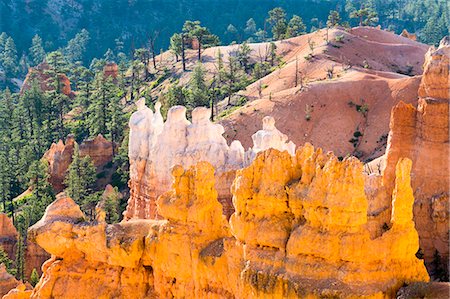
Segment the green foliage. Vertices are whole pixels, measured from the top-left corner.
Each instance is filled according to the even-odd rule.
[[[341,21],[341,19],[340,15],[338,11],[332,10],[329,15],[328,18],[327,23],[327,27],[331,28],[339,25]]]
[[[0,38],[0,49],[2,50],[0,53],[0,66],[3,70],[6,78],[12,78],[16,75],[18,70],[17,66],[18,62],[17,51],[16,46],[12,37],[4,34]]]
[[[69,40],[68,44],[67,45],[64,49],[63,51],[68,61],[71,62],[81,61],[83,58],[83,56],[86,51],[87,45],[90,39],[90,37],[89,33],[86,29],[82,29],[79,33],[77,33],[73,39]]]
[[[273,37],[276,41],[277,40],[283,39],[286,33],[287,28],[286,13],[284,9],[280,7],[273,8],[275,9],[270,10],[268,14],[270,16],[265,20],[271,25]]]
[[[287,26],[287,30],[285,36],[285,38],[295,37],[300,35],[305,34],[306,27],[301,17],[294,15],[290,20]]]
[[[36,34],[33,38],[32,41],[32,45],[29,50],[31,58],[32,66],[37,65],[42,62],[45,58],[46,54],[42,44],[42,40],[40,36]]]
[[[30,279],[29,281],[32,286],[35,287],[37,283],[38,283],[40,278],[38,273],[36,269],[37,268],[33,268],[32,273],[31,271]]]
[[[170,44],[169,48],[175,56],[177,61],[179,60],[179,56],[183,55],[182,54],[182,37],[180,33],[175,33],[170,39]]]
[[[10,259],[9,258],[7,254],[1,246],[0,247],[0,266],[1,264],[5,265],[7,272],[11,274],[12,275],[16,275],[16,269],[14,268],[14,264],[12,260]]]
[[[94,215],[94,209],[93,202],[98,202],[98,197],[95,193],[94,195],[93,186],[96,180],[96,169],[92,162],[91,158],[88,156],[81,158],[79,154],[79,149],[77,144],[75,144],[73,157],[72,158],[72,163],[70,164],[66,178],[64,182],[67,187],[65,191],[81,208],[87,215]]]

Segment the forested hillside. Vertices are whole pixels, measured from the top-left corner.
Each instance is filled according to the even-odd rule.
[[[398,33],[405,29],[411,32],[417,32],[424,43],[437,43],[439,38],[449,27],[449,1],[441,0],[305,0],[259,0],[257,6],[251,0],[200,0],[196,1],[178,0],[135,0],[131,1],[113,0],[94,1],[90,0],[72,0],[68,1],[48,0],[5,0],[0,2],[0,32],[5,32],[14,39],[19,55],[24,52],[28,52],[32,38],[36,33],[43,39],[45,51],[50,51],[62,47],[82,29],[86,29],[91,35],[83,61],[88,62],[94,57],[100,57],[110,48],[114,50],[116,46],[115,39],[124,43],[126,54],[133,47],[138,48],[144,46],[153,32],[160,32],[156,44],[157,50],[168,48],[170,36],[179,30],[185,20],[199,20],[215,34],[219,36],[224,44],[234,41],[240,42],[250,37],[251,32],[245,30],[249,19],[254,19],[256,29],[267,27],[265,20],[267,11],[279,6],[286,10],[288,16],[299,15],[303,20],[309,32],[315,28],[325,26],[329,10],[337,10],[342,17],[352,25],[357,25],[358,20],[349,18],[351,12],[354,8],[359,9],[361,4],[374,10],[378,15],[380,25]]]

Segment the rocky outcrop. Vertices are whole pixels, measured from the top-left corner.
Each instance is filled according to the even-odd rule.
[[[16,229],[13,224],[12,220],[4,213],[0,213],[0,246],[8,255],[11,260],[15,260],[15,246],[17,241],[18,233]]]
[[[394,188],[391,199],[392,209],[388,228],[378,236],[372,238],[372,229],[367,225],[370,203],[364,189],[367,176],[363,174],[363,165],[354,157],[340,162],[333,154],[326,154],[306,144],[293,155],[271,149],[259,153],[249,166],[237,171],[232,190],[235,211],[229,222],[223,214],[216,187],[214,168],[208,162],[201,162],[186,170],[179,166],[172,167],[173,186],[157,199],[157,212],[162,220],[132,220],[108,226],[104,221],[89,223],[84,220],[84,215],[71,199],[62,194],[47,209],[43,218],[29,230],[29,236],[51,253],[53,257],[43,265],[44,273],[30,298],[70,298],[74,297],[129,298],[241,298],[284,297],[288,298],[336,296],[342,298],[364,296],[380,298],[393,295],[403,283],[429,280],[423,262],[415,257],[418,247],[418,236],[412,220],[413,197],[410,182],[411,161],[403,158],[397,165]]]
[[[13,261],[15,261],[18,248],[17,247],[18,239],[19,235],[16,229],[13,224],[12,220],[4,213],[0,213],[0,246],[7,254],[9,258]],[[30,278],[31,273],[35,268],[41,274],[41,264],[49,258],[49,254],[36,244],[27,239],[25,249],[25,263],[24,272],[26,279]]]
[[[414,41],[418,40],[417,39],[417,35],[414,33],[410,33],[405,29],[403,29],[400,35],[401,36],[405,37]]]
[[[209,119],[211,113],[207,108],[201,107],[195,108],[192,113],[192,123],[186,119],[186,108],[182,106],[175,106],[169,109],[167,120],[164,124],[160,111],[160,106],[157,102],[155,113],[145,105],[144,99],[137,101],[138,111],[132,115],[129,123],[130,129],[129,149],[130,169],[130,198],[123,219],[156,219],[158,215],[155,202],[158,196],[170,189],[172,179],[170,168],[175,165],[180,165],[186,168],[200,161],[207,161],[214,166],[216,178],[216,189],[218,193],[219,200],[222,204],[224,214],[228,217],[233,213],[234,209],[231,203],[230,187],[235,175],[235,171],[250,163],[258,152],[270,148],[289,151],[293,155],[295,150],[295,144],[287,141],[288,137],[276,129],[274,119],[268,116],[263,119],[263,129],[252,135],[253,147],[246,152],[239,141],[233,141],[229,146],[223,136],[224,130],[221,125],[212,123]]]
[[[408,157],[413,161],[412,172],[412,186],[415,198],[414,209],[414,218],[420,239],[420,248],[431,274],[436,274],[436,267],[447,271],[449,252],[449,205],[448,207],[450,174],[449,163],[449,79],[449,67],[450,47],[444,40],[438,49],[431,48],[427,54],[424,66],[424,72],[419,91],[420,98],[416,107],[401,102],[393,108],[391,117],[384,173],[384,184],[389,192],[394,187],[392,180],[395,175],[395,163],[401,157]],[[436,266],[436,259],[440,260],[440,266]]]
[[[61,192],[64,188],[64,181],[68,167],[69,167],[72,161],[72,157],[74,152],[74,146],[76,142],[73,135],[69,135],[64,143],[61,139],[57,143],[53,143],[48,151],[44,154],[43,158],[48,161],[49,165],[50,182],[56,192]],[[95,166],[99,168],[112,161],[113,153],[113,146],[111,142],[107,140],[100,134],[93,139],[83,141],[79,146],[79,152],[81,157],[90,156]]]
[[[106,78],[111,77],[114,79],[116,79],[118,75],[118,66],[116,63],[110,62],[112,63],[107,63],[103,68],[103,73]]]
[[[4,299],[29,299],[32,293],[31,286],[29,287],[22,283],[21,283],[15,288],[10,290],[6,295],[1,298]]]
[[[0,297],[1,297],[6,294],[12,289],[19,285],[19,281],[12,275],[7,272],[4,264],[0,264]]]
[[[51,85],[53,84],[50,80],[51,78],[47,71],[51,68],[47,62],[42,62],[42,63],[33,68],[29,68],[29,70],[20,91],[21,94],[30,89],[31,89],[33,82],[37,82],[42,91],[50,91],[56,89]],[[76,95],[74,93],[71,89],[70,82],[68,78],[65,74],[59,74],[60,85],[61,87],[61,91],[63,94],[72,98]]]
[[[63,184],[67,170],[71,163],[74,150],[75,138],[71,135],[69,135],[64,143],[61,139],[57,143],[53,143],[48,151],[47,150],[43,157],[48,162],[49,166],[49,180],[55,191],[58,192],[62,191],[64,188],[64,184]]]

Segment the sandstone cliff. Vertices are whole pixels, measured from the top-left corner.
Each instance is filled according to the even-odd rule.
[[[49,165],[50,182],[56,192],[61,192],[65,187],[63,183],[66,175],[67,170],[70,165],[74,151],[74,145],[76,141],[72,135],[69,135],[64,143],[61,139],[58,143],[53,143],[48,151],[42,157],[48,161]],[[93,139],[83,141],[79,147],[79,152],[81,157],[90,156],[95,166],[99,168],[112,161],[113,149],[112,143],[104,138],[100,133],[98,136]]]
[[[157,102],[155,113],[145,105],[144,99],[137,101],[138,111],[131,116],[129,124],[130,128],[129,147],[130,173],[130,196],[124,216],[124,220],[133,219],[154,219],[159,217],[156,207],[156,199],[163,193],[169,190],[172,180],[170,168],[174,165],[180,165],[186,168],[200,161],[206,161],[214,165],[216,180],[216,189],[225,214],[228,218],[234,211],[231,201],[230,187],[235,175],[235,171],[250,163],[258,152],[270,148],[289,151],[293,155],[295,150],[295,144],[288,142],[288,137],[277,129],[273,117],[265,117],[263,121],[263,129],[252,135],[253,147],[245,151],[239,141],[233,141],[229,146],[223,136],[224,130],[221,125],[212,123],[209,119],[211,113],[207,108],[201,107],[195,108],[192,112],[192,123],[186,119],[186,108],[182,106],[175,106],[169,109],[167,120],[164,124],[160,110],[160,106]]]
[[[2,297],[12,289],[18,286],[19,283],[13,275],[9,274],[6,270],[5,265],[1,264],[0,265],[0,296]]]
[[[449,103],[450,77],[449,72],[450,46],[445,38],[438,49],[431,48],[426,55],[423,75],[419,90],[419,99],[416,107],[400,102],[392,111],[386,156],[386,166],[384,170],[384,183],[388,192],[393,189],[393,178],[395,174],[395,164],[400,157],[408,157],[413,161],[412,174],[412,186],[415,198],[414,209],[414,220],[420,239],[420,247],[427,265],[433,275],[439,267],[440,271],[448,272],[449,244],[449,184],[450,180],[449,155]],[[436,266],[435,261],[440,258],[442,263]]]
[[[333,155],[307,144],[293,155],[273,149],[260,152],[249,166],[237,171],[232,190],[235,211],[228,223],[223,215],[215,182],[214,168],[208,162],[201,162],[186,170],[179,166],[172,167],[173,184],[171,190],[161,195],[157,201],[157,207],[161,220],[132,220],[112,225],[103,222],[87,223],[82,213],[73,201],[62,194],[47,209],[43,218],[30,229],[30,237],[52,254],[52,258],[43,265],[44,274],[30,297],[37,298],[219,298],[303,297],[316,298],[326,296],[348,297],[363,296],[378,298],[392,296],[403,283],[429,280],[423,262],[415,257],[419,244],[412,217],[413,196],[410,181],[411,161],[402,158],[397,165],[391,201],[392,207],[388,229],[375,237],[368,223],[370,203],[364,189],[367,178],[363,173],[363,165],[354,157],[341,162]]]
[[[6,252],[8,256],[12,261],[16,261],[18,238],[19,235],[18,232],[14,226],[12,221],[5,213],[0,213],[0,247]],[[25,249],[25,260],[24,273],[26,278],[29,279],[32,271],[35,269],[41,274],[41,265],[50,257],[48,253],[42,249],[39,245],[27,239]]]

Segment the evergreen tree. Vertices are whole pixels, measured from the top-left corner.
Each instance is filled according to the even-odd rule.
[[[91,102],[88,108],[88,120],[90,136],[93,137],[97,136],[99,134],[106,136],[108,132],[107,124],[110,120],[108,109],[109,103],[113,97],[117,97],[116,91],[116,87],[113,82],[111,77],[104,78],[103,73],[98,73],[95,78],[93,83],[94,87],[91,97]]]
[[[69,103],[70,105],[68,96],[64,94],[64,83],[62,79],[68,71],[68,67],[67,62],[61,52],[55,51],[48,54],[46,59],[49,65],[49,69],[45,71],[49,78],[46,83],[53,88],[45,94],[51,99],[48,127],[49,125],[49,132],[53,132],[53,140],[64,139],[66,135],[66,129],[64,126],[64,116],[67,111],[68,113]]]
[[[243,42],[238,48],[237,55],[237,60],[242,68],[243,68],[245,72],[249,71],[250,54],[252,51],[247,42]]]
[[[234,25],[233,24],[229,24],[227,28],[226,34],[227,34],[233,37],[235,41],[239,43],[240,41],[240,37],[238,31]]]
[[[42,45],[42,40],[40,36],[36,34],[32,39],[32,45],[29,50],[31,57],[32,66],[34,66],[40,64],[45,58],[46,54],[44,49]]]
[[[0,245],[0,266],[2,263],[5,267],[8,273],[9,273],[12,275],[16,275],[16,269],[14,269],[13,261],[8,257],[8,255]]]
[[[286,34],[285,36],[286,38],[295,37],[307,33],[305,32],[306,28],[305,23],[304,25],[302,18],[296,15],[294,15],[289,22],[287,26]]]
[[[218,37],[210,32],[208,28],[201,26],[200,21],[186,21],[183,27],[183,32],[187,33],[189,37],[194,38],[198,41],[198,60],[201,61],[201,55],[202,47],[205,48],[218,45],[220,42]]]
[[[74,149],[74,153],[72,157],[72,162],[70,165],[64,182],[67,187],[65,190],[70,197],[86,212],[84,208],[90,204],[90,196],[94,193],[92,189],[94,184],[96,180],[96,170],[94,164],[89,156],[82,158],[80,157],[78,144],[75,144]]]
[[[181,34],[177,33],[175,33],[170,39],[170,46],[169,48],[175,56],[178,63],[179,59],[179,55],[180,57],[182,54],[182,47],[181,42],[182,44],[182,39]]]
[[[13,78],[16,74],[18,70],[18,60],[16,46],[12,37],[7,37],[6,40],[4,48],[0,56],[0,62],[3,68],[5,75],[6,78]]]
[[[90,38],[89,32],[85,29],[83,29],[78,33],[76,34],[74,38],[69,41],[67,45],[64,49],[64,53],[68,61],[71,62],[82,61],[84,53],[86,52],[86,48]]]
[[[24,209],[28,222],[28,226],[32,225],[38,221],[44,214],[46,208],[54,199],[53,191],[51,186],[48,181],[49,177],[48,170],[48,162],[45,160],[38,160],[31,163],[27,175],[30,183],[29,185],[32,191],[32,195],[27,200],[27,205]]]
[[[327,23],[327,27],[330,28],[338,26],[340,24],[341,20],[340,16],[338,12],[334,10],[332,10],[329,15],[328,18]]]
[[[192,109],[199,106],[207,106],[209,103],[208,93],[205,81],[205,71],[202,65],[199,62],[195,67],[192,74],[189,84],[190,95],[189,104]]]
[[[256,23],[253,18],[249,18],[251,19],[247,20],[245,29],[244,30],[245,33],[250,36],[254,35],[256,32]]]
[[[33,268],[32,273],[31,271],[30,279],[29,281],[32,286],[35,287],[37,283],[38,283],[40,278],[38,273],[36,269],[37,268]]]
[[[277,7],[268,12],[269,16],[267,20],[267,22],[271,25],[272,29],[273,37],[274,40],[279,40],[284,38],[286,33],[287,27],[286,16],[286,12],[281,7]]]
[[[127,121],[126,116],[122,110],[122,106],[120,102],[123,95],[123,93],[119,91],[117,87],[114,86],[111,92],[111,96],[107,108],[109,116],[106,124],[107,126],[108,133],[107,135],[113,144],[118,144],[122,140],[123,136],[123,130],[125,126]],[[115,155],[115,148],[113,145],[113,158]]]

